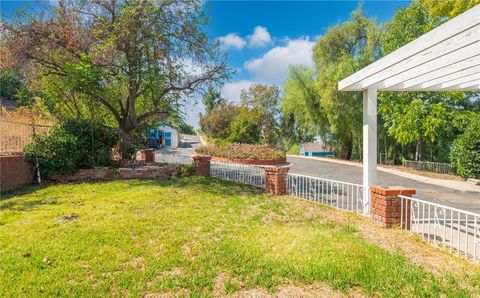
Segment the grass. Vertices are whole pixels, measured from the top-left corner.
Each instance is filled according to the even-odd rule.
[[[341,212],[316,204],[286,197],[277,197],[260,194],[253,188],[206,178],[194,177],[161,182],[136,180],[111,182],[51,185],[43,188],[29,187],[3,197],[0,203],[0,286],[0,296],[118,296],[127,297],[158,293],[176,296],[203,296],[239,294],[262,289],[273,294],[288,283],[301,287],[321,283],[341,294],[357,293],[370,296],[427,296],[466,297],[478,295],[479,275],[467,277],[451,273],[433,274],[420,265],[413,263],[402,254],[389,252],[365,240],[357,230],[354,222],[336,220]]]

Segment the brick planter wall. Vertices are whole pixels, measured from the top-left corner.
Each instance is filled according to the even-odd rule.
[[[141,151],[140,149],[140,154],[139,159],[140,161],[144,161],[147,163],[153,163],[154,161],[155,153],[154,149],[142,149]]]
[[[22,155],[17,155],[15,156],[0,156],[0,191],[12,190],[13,189],[33,183],[35,178],[31,165],[25,161],[25,157]]]
[[[55,175],[52,180],[60,182],[70,182],[88,180],[103,180],[126,179],[151,179],[164,180],[169,179],[172,175],[177,174],[180,170],[180,166],[174,165],[169,166],[143,166],[135,168],[120,168],[117,170],[103,167],[88,169],[82,169],[73,174],[68,175]]]
[[[382,224],[386,228],[391,228],[400,225],[401,221],[402,201],[399,195],[411,197],[416,193],[416,189],[411,189],[400,187],[390,187],[370,186],[371,213],[374,220]],[[404,229],[409,229],[409,225],[411,213],[411,201],[404,201],[403,208],[404,216],[403,214]]]
[[[265,182],[266,192],[270,194],[277,195],[283,195],[287,193],[287,175],[290,167],[265,167]]]
[[[193,158],[194,167],[196,168],[199,174],[206,177],[210,176],[210,165],[212,157],[211,156],[203,155],[194,155]]]

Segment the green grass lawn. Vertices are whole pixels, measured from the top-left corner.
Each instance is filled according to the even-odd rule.
[[[413,262],[399,252],[389,252],[367,241],[358,231],[356,223],[368,219],[298,199],[263,195],[253,188],[206,178],[194,177],[161,182],[153,181],[126,181],[54,185],[42,188],[30,187],[2,197],[0,204],[0,296],[129,296],[138,297],[148,294],[163,294],[175,296],[216,296],[246,293],[250,288],[274,293],[288,283],[301,287],[321,283],[342,295],[352,293],[376,296],[474,296],[478,294],[479,274],[443,272],[436,274]]]

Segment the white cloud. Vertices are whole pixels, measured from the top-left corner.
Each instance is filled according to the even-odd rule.
[[[240,102],[240,94],[242,90],[247,89],[253,84],[257,82],[255,82],[247,80],[241,80],[239,81],[228,83],[226,84],[222,87],[221,92],[222,97],[232,102]]]
[[[248,43],[250,47],[261,47],[271,43],[272,39],[267,29],[267,28],[260,26],[256,26],[252,35],[249,36],[249,41]]]
[[[226,35],[218,38],[222,47],[226,49],[235,48],[233,49],[241,50],[245,46],[247,42],[242,38],[235,33],[229,33]]]
[[[288,76],[288,67],[291,65],[302,65],[313,66],[313,57],[312,59],[314,42],[307,38],[299,38],[301,39],[287,40],[287,41],[285,46],[278,46],[273,48],[259,58],[249,60],[244,63],[244,67],[251,72],[256,79],[263,83],[281,85]]]

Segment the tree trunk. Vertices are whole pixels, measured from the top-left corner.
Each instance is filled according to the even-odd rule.
[[[125,129],[121,127],[121,144],[120,148],[121,152],[122,160],[131,160],[134,156],[135,152],[134,143],[134,137],[133,130],[131,130]]]
[[[423,141],[421,137],[417,142],[416,147],[415,160],[418,161],[422,161],[423,159]]]
[[[342,149],[342,158],[348,160],[350,160],[352,156],[353,147],[353,143],[352,140],[350,140],[343,144]]]

